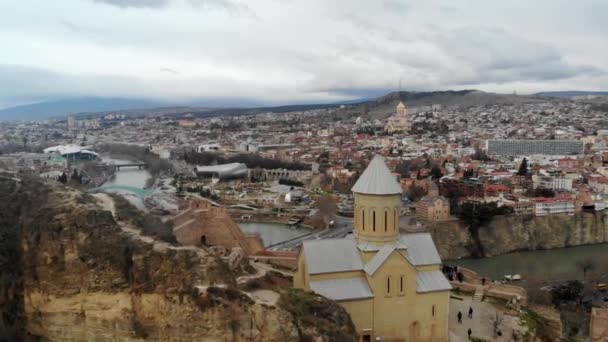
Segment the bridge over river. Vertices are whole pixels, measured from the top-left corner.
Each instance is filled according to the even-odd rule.
[[[97,167],[102,168],[108,168],[118,170],[122,167],[136,167],[139,169],[145,169],[147,166],[147,164],[143,162],[112,162],[108,163],[101,163],[96,165]]]

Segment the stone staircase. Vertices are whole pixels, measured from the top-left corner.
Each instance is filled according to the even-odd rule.
[[[477,288],[473,296],[473,302],[480,302],[482,301],[484,296],[484,292],[483,288]]]

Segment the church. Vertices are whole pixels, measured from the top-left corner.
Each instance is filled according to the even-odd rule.
[[[402,234],[399,228],[399,216],[401,204],[401,187],[389,170],[381,156],[375,156],[352,189],[355,201],[354,234],[342,239],[305,240],[298,256],[298,268],[294,276],[294,287],[316,292],[341,304],[350,314],[360,337],[360,341],[448,341],[448,311],[451,286],[441,271],[441,260],[430,235],[426,233]]]
[[[410,123],[408,117],[406,108],[403,102],[399,102],[399,103],[396,107],[396,113],[389,117],[385,126],[385,131],[390,134],[396,132],[406,132],[410,130]]]

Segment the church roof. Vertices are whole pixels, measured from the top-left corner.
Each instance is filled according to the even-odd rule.
[[[405,109],[405,106],[403,102],[401,100],[397,106],[398,109]]]
[[[400,242],[406,246],[408,251],[407,257],[410,262],[415,266],[441,264],[441,260],[431,237],[430,233],[414,233],[410,234],[400,234]]]
[[[440,291],[451,290],[452,288],[449,282],[446,278],[441,271],[435,270],[437,271],[423,272],[418,272],[417,274],[416,283],[417,287],[416,292],[421,293]]]
[[[380,249],[378,253],[376,253],[372,259],[365,265],[364,270],[368,275],[373,275],[376,271],[388,258],[396,248],[396,243],[387,243]]]
[[[378,195],[384,195],[401,194],[402,188],[390,171],[386,165],[383,158],[377,154],[372,160],[351,190],[355,193]]]
[[[328,239],[305,241],[303,243],[303,252],[306,259],[309,274],[316,274],[337,272],[363,270],[363,265],[354,239],[344,239]]]
[[[364,277],[355,277],[356,278],[322,280],[309,282],[311,290],[319,294],[336,301],[345,300],[360,299],[373,298],[373,295],[367,281]]]

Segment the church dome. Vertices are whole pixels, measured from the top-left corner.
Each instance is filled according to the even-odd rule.
[[[402,189],[399,183],[397,182],[395,176],[390,171],[384,162],[384,158],[377,154],[372,160],[361,176],[359,178],[351,190],[355,193],[377,195],[393,195],[402,193]]]

